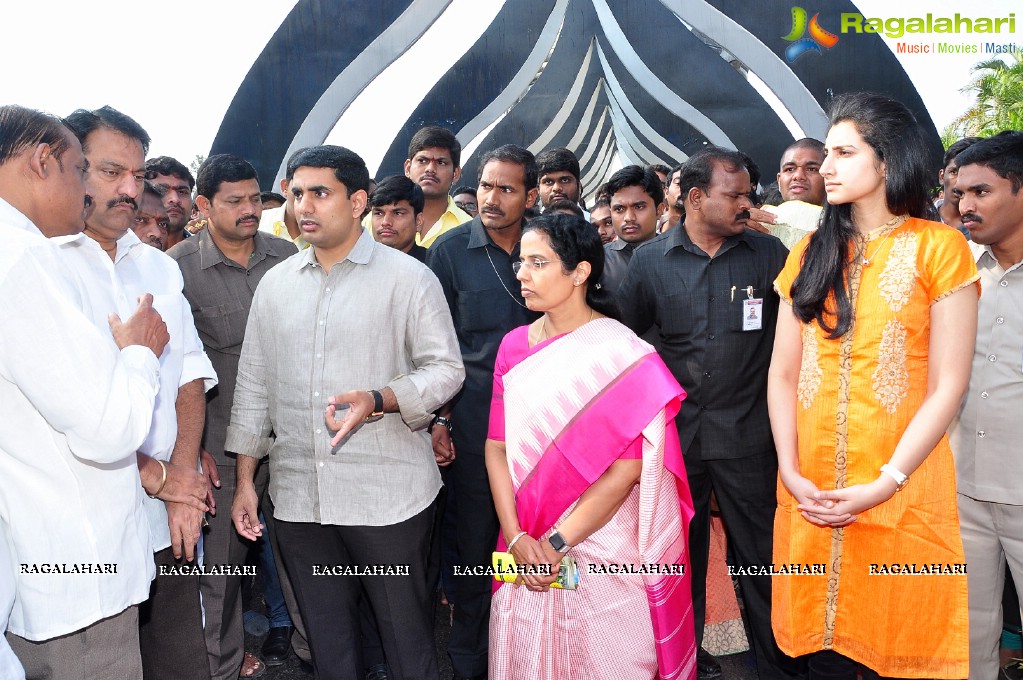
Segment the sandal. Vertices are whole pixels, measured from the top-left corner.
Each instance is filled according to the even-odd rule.
[[[239,674],[239,678],[258,678],[265,674],[266,670],[266,665],[260,659],[250,652],[244,652],[243,663]]]

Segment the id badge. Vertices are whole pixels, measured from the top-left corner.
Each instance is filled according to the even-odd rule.
[[[743,300],[743,320],[742,331],[753,331],[762,329],[763,304],[763,298],[751,298]]]

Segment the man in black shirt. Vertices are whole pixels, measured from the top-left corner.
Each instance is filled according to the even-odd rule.
[[[662,358],[687,392],[677,422],[696,512],[689,529],[694,607],[698,643],[702,641],[706,604],[706,578],[709,543],[709,500],[714,490],[727,530],[736,568],[771,565],[777,463],[767,408],[766,387],[779,301],[772,284],[788,253],[778,239],[748,230],[750,178],[739,153],[713,147],[690,157],[680,175],[686,217],[683,224],[636,250],[618,297],[627,323],[637,334],[656,327]],[[792,663],[775,645],[770,618],[771,578],[755,576],[739,576],[760,678],[793,678]],[[701,650],[699,669],[702,678],[721,673],[713,657]]]
[[[415,243],[415,238],[421,229],[424,222],[423,214],[425,198],[421,188],[412,180],[404,176],[394,175],[381,180],[369,198],[368,202],[374,239],[379,242],[408,254],[421,262],[425,262],[427,249]]]
[[[617,291],[625,277],[629,262],[635,249],[655,237],[658,218],[664,210],[664,188],[655,171],[650,167],[645,168],[638,165],[629,165],[615,172],[606,185],[610,202],[611,218],[618,239],[605,246],[605,266],[601,284],[613,293]]]
[[[479,215],[441,236],[428,250],[427,262],[442,284],[456,330],[466,374],[463,389],[441,412],[432,429],[435,454],[440,462],[454,460],[446,480],[456,501],[457,546],[460,566],[490,566],[499,528],[484,459],[497,348],[506,333],[539,317],[525,306],[512,265],[518,258],[525,211],[536,203],[537,192],[537,168],[533,155],[521,146],[505,145],[485,154],[481,161],[478,193]],[[491,576],[456,575],[457,598],[448,649],[456,678],[485,678],[487,674],[488,629],[492,581]]]

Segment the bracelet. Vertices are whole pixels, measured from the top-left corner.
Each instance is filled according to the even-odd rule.
[[[897,491],[901,491],[904,486],[908,483],[909,477],[890,464],[886,463],[880,467],[880,472],[888,475],[897,483]]]
[[[162,471],[162,477],[161,482],[157,490],[152,494],[146,493],[150,498],[155,499],[157,498],[159,493],[163,490],[166,484],[168,475],[167,466],[162,460],[156,459],[156,461],[160,464]]]
[[[523,536],[528,533],[525,531],[521,531],[508,543],[507,548],[507,552],[510,552],[518,540]]]

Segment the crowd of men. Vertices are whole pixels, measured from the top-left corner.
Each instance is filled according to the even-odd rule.
[[[772,286],[792,244],[815,228],[825,199],[821,141],[798,139],[780,157],[775,186],[758,193],[759,169],[742,153],[712,146],[673,167],[628,165],[614,173],[585,207],[578,160],[568,148],[531,152],[510,143],[482,154],[475,186],[461,185],[461,146],[450,130],[427,126],[413,135],[402,173],[373,180],[359,155],[336,145],[303,148],[288,158],[280,195],[262,190],[253,165],[233,155],[212,155],[196,173],[171,157],[146,158],[150,137],[134,119],[109,107],[57,117],[16,106],[0,106],[0,301],[7,316],[0,332],[0,401],[9,420],[0,433],[0,619],[8,646],[0,644],[0,679],[61,678],[231,679],[257,675],[294,652],[320,678],[437,678],[433,625],[438,590],[453,609],[448,655],[457,678],[486,678],[491,578],[467,565],[489,565],[499,529],[483,457],[497,348],[507,332],[538,317],[524,304],[513,268],[526,222],[542,210],[565,210],[588,219],[605,243],[604,286],[617,293],[626,324],[654,344],[688,395],[677,421],[696,510],[689,536],[697,641],[703,637],[712,496],[728,530],[730,560],[739,566],[771,564],[777,464],[767,411],[766,383],[779,300]],[[1005,563],[1023,583],[1023,488],[1011,459],[1023,397],[1023,193],[1023,132],[967,139],[950,147],[939,173],[944,197],[934,215],[972,238],[983,281],[976,359],[968,394],[953,428],[964,542],[970,567],[971,668],[982,678],[996,674]],[[777,650],[771,631],[771,579],[739,576],[751,648],[761,678],[802,677],[800,666]],[[245,651],[242,617],[242,567],[258,542],[268,607],[277,609],[260,661]],[[699,677],[721,675],[719,662],[700,649]],[[761,300],[757,317],[744,317],[746,300]]]

